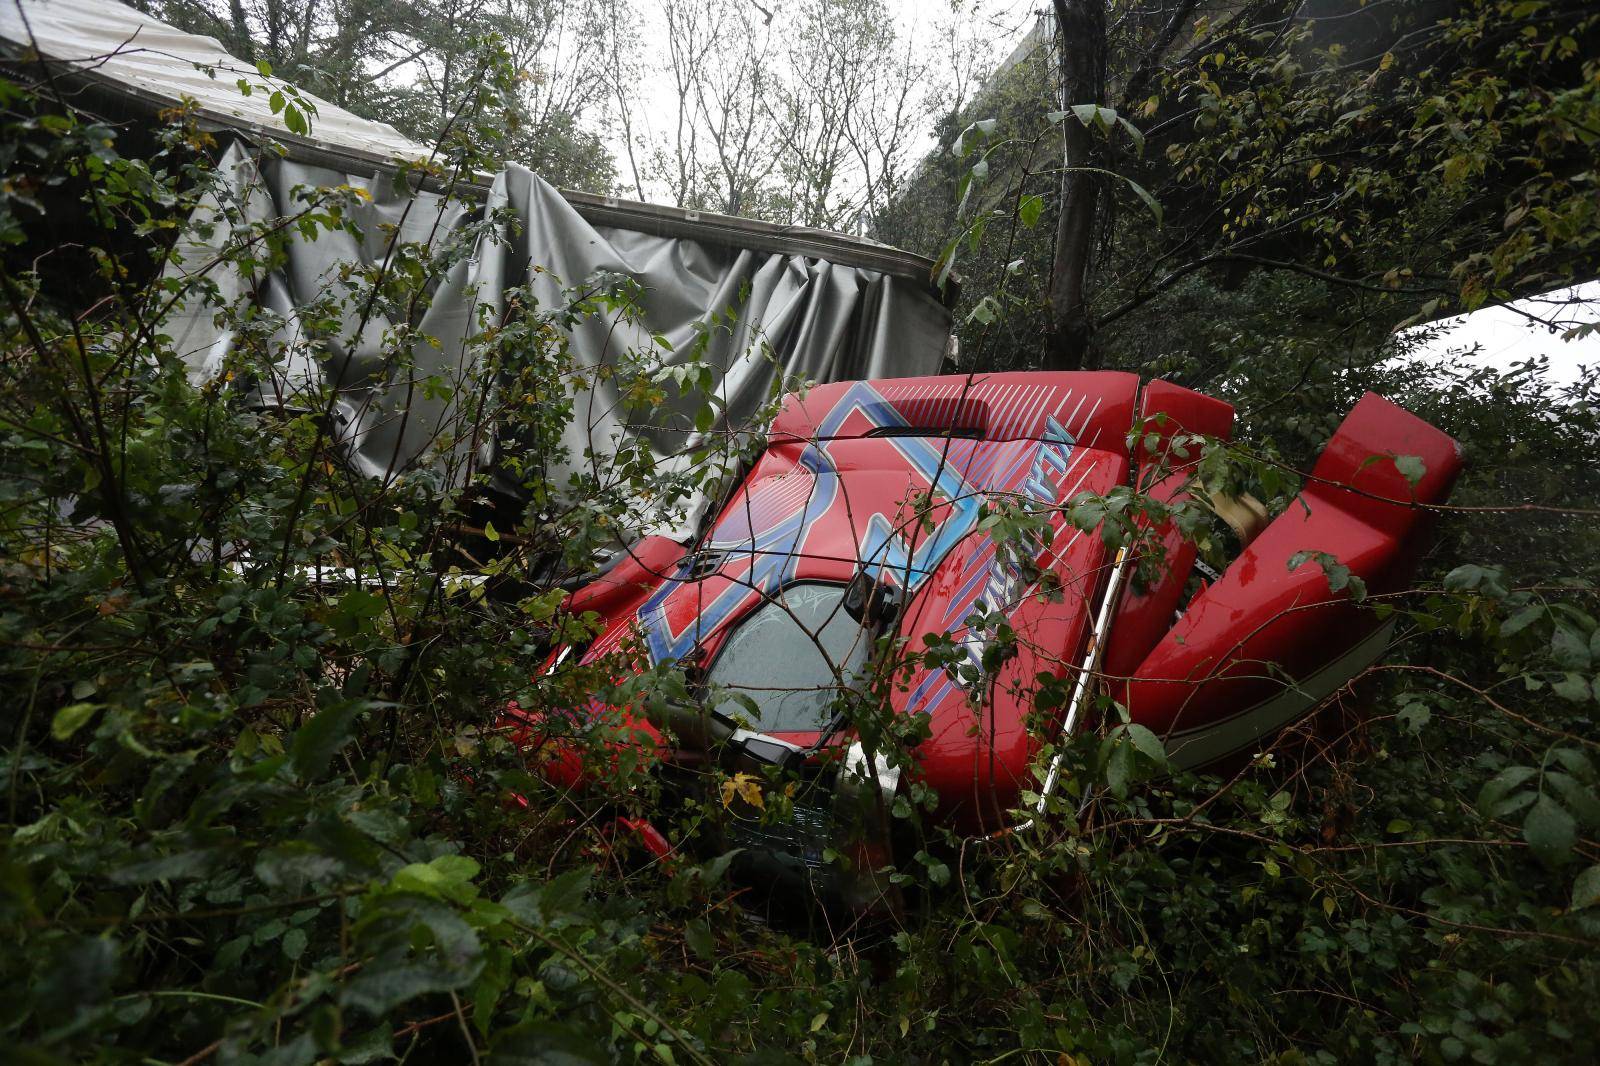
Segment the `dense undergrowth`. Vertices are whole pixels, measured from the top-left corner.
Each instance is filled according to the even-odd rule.
[[[5,931],[0,1037],[17,1062],[717,1062],[1592,1061],[1600,1049],[1600,799],[1593,495],[1594,407],[1529,375],[1426,383],[1419,372],[1393,372],[1390,390],[1465,442],[1471,469],[1450,513],[1416,591],[1374,604],[1402,622],[1393,654],[1316,720],[1225,777],[1168,776],[1136,738],[1081,737],[1068,753],[1069,784],[1058,809],[1031,832],[979,845],[920,827],[924,845],[897,871],[913,901],[899,918],[863,925],[758,921],[725,853],[652,857],[614,829],[617,813],[644,815],[690,839],[731,797],[713,780],[700,800],[659,799],[649,769],[585,723],[590,698],[643,707],[684,698],[682,672],[650,669],[619,685],[611,671],[544,664],[553,633],[580,637],[584,621],[561,616],[559,580],[587,567],[590,554],[738,459],[725,443],[670,471],[641,449],[561,486],[547,480],[569,382],[597,373],[625,375],[640,409],[697,386],[695,374],[662,375],[647,351],[623,369],[574,366],[561,335],[576,318],[627,312],[626,286],[595,282],[565,306],[521,309],[476,331],[474,377],[423,386],[496,399],[442,430],[432,460],[385,479],[360,479],[343,466],[326,390],[285,409],[245,402],[283,352],[260,308],[210,294],[238,336],[226,372],[195,382],[163,334],[162,308],[206,296],[204,279],[139,269],[131,247],[166,247],[214,180],[204,136],[178,116],[157,146],[123,155],[117,129],[7,86],[0,370],[0,782],[0,924]],[[309,346],[327,360],[376,305],[411,323],[463,249],[396,245],[376,267],[349,271],[303,319]],[[1294,484],[1265,458],[1299,464],[1367,379],[1332,374],[1326,394],[1251,420],[1253,455],[1230,472],[1282,507]],[[582,794],[553,788],[497,726],[509,700],[575,727],[599,780]],[[280,261],[292,233],[349,227],[355,189],[310,194],[293,226],[244,226],[225,255],[258,270]],[[514,529],[495,530],[477,492],[491,471],[455,442],[492,423],[501,446],[493,467],[533,501]],[[468,169],[488,111],[442,154],[437,177]],[[39,247],[43,209],[80,219],[73,245]],[[416,340],[399,327],[383,341],[392,373]],[[784,789],[774,781],[764,802],[780,815]]]

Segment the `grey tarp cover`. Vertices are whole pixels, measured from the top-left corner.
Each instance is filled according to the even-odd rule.
[[[392,170],[371,159],[428,156],[393,130],[319,101],[310,140],[334,151],[335,168],[296,160],[298,143],[255,95],[241,100],[231,74],[254,73],[208,38],[187,34],[109,0],[0,0],[0,36],[142,97],[191,95],[218,125],[239,130],[220,161],[226,198],[241,206],[244,223],[277,219],[302,209],[304,189],[349,185],[366,190],[372,200],[356,209],[362,239],[337,230],[291,241],[286,267],[267,276],[243,277],[213,265],[231,227],[220,223],[204,242],[181,245],[175,272],[203,272],[229,297],[250,297],[278,323],[276,379],[262,384],[263,401],[288,405],[327,375],[339,388],[335,421],[354,466],[372,476],[396,472],[431,449],[458,409],[417,383],[432,375],[453,383],[470,377],[468,340],[484,321],[498,321],[507,289],[528,283],[542,307],[558,306],[568,290],[599,272],[621,274],[639,285],[638,322],[593,317],[576,325],[571,342],[579,364],[605,364],[661,335],[669,341],[668,361],[703,357],[718,373],[716,386],[735,425],[766,399],[777,374],[820,381],[937,373],[947,346],[951,318],[909,256],[868,242],[821,234],[844,258],[880,262],[888,252],[913,264],[897,272],[832,262],[741,221],[681,213],[681,225],[652,208],[574,203],[524,168],[510,164],[493,178],[483,207],[427,192],[396,191]],[[451,268],[415,330],[437,342],[414,345],[412,371],[384,361],[381,340],[394,323],[373,313],[356,336],[359,315],[348,311],[343,343],[303,344],[296,310],[337,285],[340,264],[379,262],[393,243],[383,224],[400,225],[400,239],[445,247],[462,226],[507,208],[517,224],[478,237],[471,255]],[[576,399],[565,442],[575,462],[590,448],[604,456],[621,433],[641,432],[661,454],[677,453],[690,441],[687,426],[668,409],[648,427],[622,424],[615,384],[603,383]],[[214,308],[194,299],[178,307],[166,326],[197,381],[218,372],[233,338],[217,324]],[[457,439],[448,454],[484,456],[492,441]],[[602,218],[638,218],[638,229],[592,221],[583,212]],[[196,63],[231,64],[215,80],[196,70]],[[709,328],[710,344],[698,352],[693,340]],[[215,200],[200,208],[223,221]],[[259,149],[272,137],[291,148]]]
[[[449,400],[429,395],[417,382],[432,376],[451,383],[466,378],[465,343],[485,321],[499,321],[505,290],[528,282],[541,307],[561,306],[572,287],[601,272],[625,275],[640,286],[639,319],[594,315],[578,321],[571,338],[578,364],[612,362],[625,350],[654,348],[652,336],[666,337],[671,349],[653,349],[669,360],[699,358],[711,364],[731,422],[738,424],[768,398],[776,375],[826,381],[937,372],[948,334],[948,313],[913,281],[815,259],[591,225],[550,185],[520,166],[507,166],[493,181],[486,208],[509,208],[517,224],[477,238],[475,251],[452,269],[419,322],[410,370],[385,362],[381,338],[394,324],[375,311],[357,334],[359,308],[347,305],[348,327],[335,333],[354,343],[325,343],[315,359],[301,340],[295,309],[337,285],[341,264],[379,261],[390,246],[384,224],[401,227],[401,239],[444,243],[454,230],[479,216],[474,206],[424,192],[411,199],[395,193],[392,178],[342,174],[269,156],[258,157],[236,143],[221,161],[235,197],[254,221],[293,213],[307,189],[345,184],[365,189],[371,197],[356,219],[365,241],[337,229],[292,242],[285,268],[260,279],[220,274],[212,264],[231,230],[218,224],[210,241],[181,248],[183,269],[206,270],[227,294],[253,291],[262,309],[281,318],[278,378],[262,385],[264,401],[290,407],[325,374],[338,373],[337,422],[359,470],[381,477],[429,449],[454,415]],[[577,401],[565,444],[575,460],[587,449],[608,453],[615,435],[637,429],[662,453],[677,452],[688,442],[684,419],[661,417],[654,426],[624,426],[615,383],[600,383]],[[167,325],[197,380],[220,372],[231,338],[217,326],[212,307],[193,299]],[[694,341],[704,332],[710,340],[698,350]]]

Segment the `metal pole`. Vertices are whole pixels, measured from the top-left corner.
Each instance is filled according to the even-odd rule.
[[[1072,734],[1093,695],[1092,682],[1100,663],[1109,630],[1126,576],[1130,555],[1129,548],[1125,544],[1117,552],[1105,595],[1100,605],[1081,663],[1066,717],[1058,736],[1058,744],[1066,741]],[[1058,750],[1051,760],[1034,809],[1036,817],[1043,814],[1048,799],[1058,785],[1064,753]],[[1031,827],[1037,818],[1030,818],[1017,826],[1014,831],[1021,831]]]

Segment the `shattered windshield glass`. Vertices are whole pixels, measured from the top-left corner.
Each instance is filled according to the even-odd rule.
[[[774,601],[762,605],[734,630],[712,662],[706,676],[709,688],[722,687],[753,699],[759,713],[749,725],[762,732],[816,731],[826,727],[841,675],[847,682],[867,660],[870,642],[859,623],[842,608],[843,587],[803,583],[785,588]],[[752,716],[749,708],[729,701],[720,710],[735,716]]]

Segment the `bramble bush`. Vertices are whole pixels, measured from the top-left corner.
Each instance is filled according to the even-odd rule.
[[[705,839],[731,798],[755,793],[780,818],[784,783],[707,779],[702,798],[660,791],[654,768],[588,707],[671,705],[689,699],[682,670],[565,663],[545,672],[552,640],[582,640],[591,620],[562,614],[563,585],[624,530],[662,517],[759,447],[759,435],[711,435],[693,462],[665,467],[640,444],[555,485],[569,387],[616,374],[641,411],[680,391],[707,406],[698,372],[666,373],[648,350],[607,369],[577,364],[562,338],[584,316],[629,314],[630,292],[618,279],[588,279],[558,308],[515,293],[472,333],[472,374],[424,386],[472,398],[423,462],[377,479],[344,465],[326,385],[278,408],[246,402],[282,356],[269,315],[159,261],[219,186],[207,137],[179,114],[155,143],[124,154],[121,133],[53,97],[5,84],[0,330],[0,705],[5,711],[0,917],[7,935],[0,1037],[25,1062],[715,1062],[1592,1061],[1599,1049],[1600,835],[1595,515],[1559,493],[1593,489],[1581,476],[1508,511],[1496,464],[1581,460],[1598,443],[1593,405],[1489,374],[1431,391],[1411,380],[1403,398],[1464,441],[1473,466],[1418,590],[1370,602],[1402,623],[1393,653],[1305,728],[1223,776],[1169,775],[1159,749],[1117,724],[1066,743],[1066,785],[1031,831],[975,843],[921,824],[918,804],[895,805],[922,841],[893,874],[907,890],[905,913],[868,923],[767,922],[743,905],[729,854],[710,847],[653,860],[615,827],[618,814],[650,818],[677,840]],[[387,256],[345,273],[301,319],[310,348],[328,360],[379,305],[392,321],[415,324],[436,283],[470,248],[405,244],[392,234]],[[226,259],[248,273],[281,264],[293,232],[351,229],[356,189],[307,190],[290,224],[249,222],[236,203]],[[1207,476],[1244,482],[1283,507],[1302,456],[1287,419],[1257,422],[1250,448],[1208,445]],[[226,370],[196,383],[164,334],[162,311],[179,298],[205,300],[237,336]],[[585,791],[555,788],[500,727],[508,700],[538,715],[598,771]],[[448,184],[487,158],[499,66],[430,174]],[[514,479],[529,504],[512,523],[488,504],[490,476]],[[79,237],[40,256],[41,221],[66,211]],[[383,341],[388,371],[404,372],[418,338],[398,326]],[[857,719],[889,748],[916,740],[861,705]],[[492,427],[499,448],[492,470],[459,444]],[[1081,499],[1095,523],[1138,502]],[[1027,515],[1011,516],[995,535],[1026,537]]]

